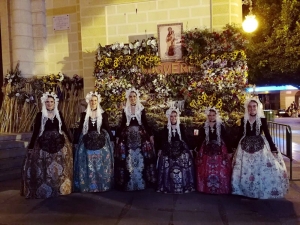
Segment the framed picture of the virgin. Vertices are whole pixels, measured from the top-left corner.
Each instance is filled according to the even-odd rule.
[[[182,56],[181,39],[182,34],[183,30],[183,24],[181,23],[172,23],[170,24],[161,24],[157,25],[158,31],[158,38],[159,44],[158,48],[159,54],[160,57],[162,62],[167,61],[174,61],[181,60]]]

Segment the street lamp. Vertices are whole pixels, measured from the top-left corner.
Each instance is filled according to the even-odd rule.
[[[252,0],[244,0],[243,3],[244,4],[249,4],[249,13],[245,18],[244,22],[242,24],[243,30],[246,32],[250,33],[256,30],[258,26],[258,22],[255,17],[256,16],[252,14]]]

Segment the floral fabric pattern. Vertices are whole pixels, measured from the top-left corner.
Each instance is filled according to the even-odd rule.
[[[172,141],[172,143],[165,144],[165,148],[162,153],[158,160],[158,185],[157,192],[170,193],[179,194],[183,193],[187,193],[195,190],[194,171],[194,164],[192,156],[186,143],[182,141]],[[174,152],[172,151],[174,147]]]
[[[204,142],[201,147],[196,159],[197,183],[197,191],[201,192],[213,194],[229,194],[231,191],[231,173],[232,169],[231,164],[231,159],[228,154],[227,149],[223,141],[220,146],[214,142],[217,142],[213,140],[208,143]]]
[[[75,154],[74,179],[74,187],[75,191],[80,192],[103,192],[108,190],[112,188],[113,184],[113,167],[114,163],[113,158],[113,147],[110,141],[110,137],[106,130],[102,129],[100,133],[103,133],[105,137],[105,143],[103,147],[99,149],[87,149],[85,144],[83,140],[83,136],[81,136],[79,141],[77,150]]]
[[[115,157],[116,161],[115,172],[115,176],[116,188],[127,191],[141,190],[146,188],[146,186],[153,186],[156,182],[155,157],[153,148],[149,141],[149,137],[142,126],[127,126],[121,135],[120,141],[116,147]]]
[[[37,140],[34,147],[31,153],[28,153],[25,159],[24,164],[22,171],[22,182],[21,195],[23,195],[27,198],[44,198],[55,197],[61,195],[66,195],[72,193],[73,169],[73,160],[72,147],[68,139],[64,133],[65,144],[58,152],[49,150],[49,152],[41,149]],[[57,152],[55,153],[48,153],[50,152]]]
[[[240,142],[236,153],[233,162],[232,187],[232,193],[237,195],[241,195],[253,198],[265,199],[274,198],[281,198],[287,193],[288,189],[289,183],[287,175],[286,167],[280,151],[275,157],[270,150],[270,147],[265,137],[261,135],[255,136],[257,140],[257,144],[262,137],[264,144],[260,150],[254,152],[250,152],[243,150],[242,143],[249,145],[253,142],[253,136],[249,137],[245,136]]]

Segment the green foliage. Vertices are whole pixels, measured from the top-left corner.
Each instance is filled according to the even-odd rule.
[[[248,61],[249,71],[249,83],[264,84],[289,84],[300,85],[300,62],[299,58],[300,52],[300,2],[296,0],[257,0],[254,5],[253,12],[256,16],[259,22],[259,28],[254,34],[250,34],[249,37],[250,42],[246,52],[249,59]]]

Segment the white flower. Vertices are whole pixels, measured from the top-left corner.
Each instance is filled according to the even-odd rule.
[[[58,79],[57,80],[61,82],[62,80],[63,82],[64,77],[63,73],[59,72],[59,74],[57,74],[61,77]]]
[[[26,102],[30,102],[30,99],[26,98]]]
[[[124,47],[124,43],[122,41],[120,44],[120,48],[123,48]]]
[[[20,93],[16,93],[15,96],[18,97],[20,96]]]
[[[11,83],[12,81],[12,79],[10,79],[9,78],[8,83]]]
[[[152,44],[154,48],[155,47],[157,43],[155,39],[151,40],[151,46]]]
[[[134,45],[134,47],[135,49],[139,47],[141,45],[139,41],[137,41]]]

